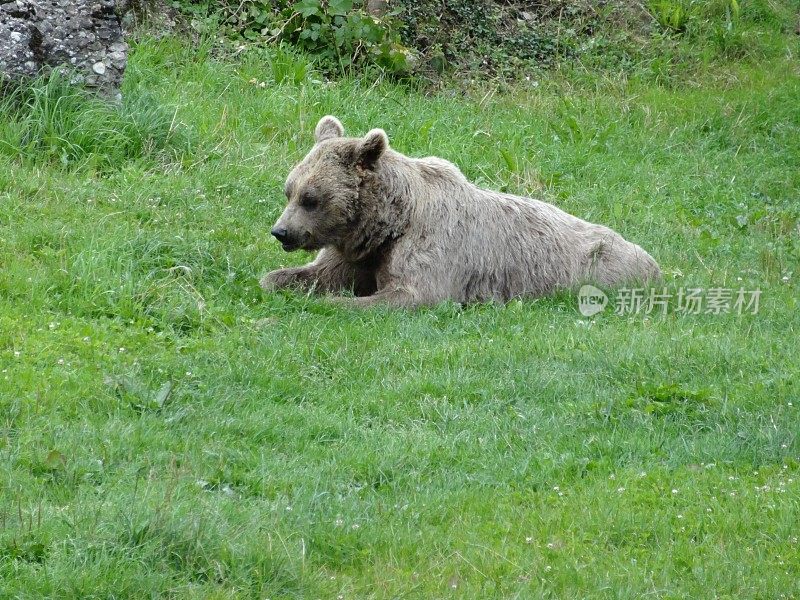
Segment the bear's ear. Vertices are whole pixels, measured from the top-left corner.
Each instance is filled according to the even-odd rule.
[[[343,124],[334,116],[329,115],[322,117],[316,126],[314,134],[315,136],[315,141],[318,143],[328,139],[343,136],[344,132]]]
[[[358,146],[356,153],[356,162],[363,167],[368,168],[372,168],[388,147],[389,143],[386,133],[381,129],[371,129]]]

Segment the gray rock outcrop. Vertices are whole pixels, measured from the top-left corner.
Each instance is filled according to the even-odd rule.
[[[127,45],[124,39],[118,6],[115,0],[0,0],[0,77],[7,81],[18,81],[55,68],[61,68],[78,82],[107,96],[117,97],[127,60]]]

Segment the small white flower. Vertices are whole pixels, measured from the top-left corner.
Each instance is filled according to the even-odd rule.
[[[525,541],[527,544],[531,544],[533,542],[533,538],[531,536],[527,536],[525,539]]]
[[[677,494],[679,493],[677,489],[672,489],[671,492],[673,494]]]
[[[360,528],[360,525],[358,523],[354,523],[351,527],[352,530],[356,530]]]
[[[57,361],[59,365],[64,365],[65,361],[63,358],[61,358]]]
[[[120,347],[119,349],[119,353],[123,353],[127,350],[123,347]]]
[[[285,508],[285,509],[287,512],[291,512],[292,510],[292,506],[288,505]]]
[[[625,491],[625,487],[619,487],[617,490],[617,492],[621,493]]]
[[[19,358],[21,354],[21,352],[19,351],[14,351],[14,356],[15,358]]]

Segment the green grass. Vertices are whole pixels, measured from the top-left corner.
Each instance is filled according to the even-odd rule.
[[[800,251],[800,75],[795,42],[787,36],[784,50],[768,60],[710,67],[665,85],[649,76],[624,78],[574,72],[496,93],[489,87],[428,96],[409,87],[357,79],[321,84],[291,55],[271,60],[250,52],[227,62],[170,38],[140,41],[133,54],[120,110],[73,98],[48,124],[36,115],[46,107],[30,95],[0,118],[0,596],[71,598],[800,598],[800,363],[798,359]],[[574,297],[413,311],[350,311],[313,297],[261,293],[256,281],[266,270],[308,259],[283,253],[267,232],[282,208],[283,177],[309,147],[318,117],[336,113],[353,134],[384,126],[398,151],[449,158],[479,184],[542,197],[584,218],[610,225],[651,252],[665,269],[667,286],[762,289],[758,315],[579,316]]]

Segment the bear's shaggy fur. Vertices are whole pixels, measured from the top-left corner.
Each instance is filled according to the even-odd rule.
[[[649,254],[607,227],[588,223],[545,202],[481,189],[470,183],[453,164],[438,158],[412,159],[390,149],[385,131],[374,129],[363,138],[346,138],[340,121],[327,115],[315,127],[316,146],[289,174],[285,188],[288,204],[272,230],[286,251],[322,249],[314,261],[302,267],[282,269],[269,273],[261,282],[265,289],[296,287],[337,295],[348,289],[356,296],[347,301],[365,307],[379,302],[401,307],[434,304],[448,299],[459,303],[541,296],[587,283],[616,286],[660,278],[659,266]]]

